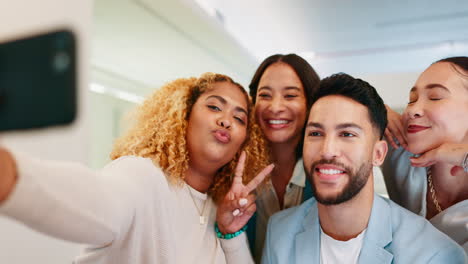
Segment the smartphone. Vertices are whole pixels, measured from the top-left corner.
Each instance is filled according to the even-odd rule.
[[[0,131],[31,129],[72,123],[76,119],[77,107],[77,70],[76,42],[74,34],[68,30],[59,30],[18,39],[0,44]]]

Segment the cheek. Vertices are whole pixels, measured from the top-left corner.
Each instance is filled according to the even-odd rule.
[[[208,113],[204,112],[204,109],[199,107],[198,105],[194,105],[194,106],[189,117],[188,123],[187,126],[187,138],[190,139],[196,140],[204,129],[208,126],[206,125],[211,121],[209,121],[211,117],[210,113]]]
[[[355,165],[359,165],[364,161],[372,161],[373,155],[373,149],[372,147],[368,145],[363,145],[366,143],[360,143],[356,142],[355,144],[343,144],[342,151],[343,154],[345,158],[345,162],[349,162]],[[356,166],[355,169],[356,169],[360,166]]]
[[[298,102],[293,105],[291,105],[291,109],[294,109],[295,115],[296,113],[297,118],[301,123],[305,123],[306,116],[307,112],[307,108],[305,100],[300,102]]]
[[[315,150],[318,150],[319,146],[310,142],[306,140],[305,141],[303,147],[303,157],[304,163],[306,166],[308,171],[309,169],[310,171],[310,167],[313,161],[315,155],[317,154]]]
[[[255,117],[257,122],[260,120],[261,116],[261,110],[259,106],[255,106],[255,110],[254,108],[255,113]]]
[[[459,109],[455,109],[453,105],[444,104],[438,107],[434,107],[427,112],[428,117],[432,121],[434,125],[445,130],[447,132],[461,125],[460,123],[462,118],[465,115],[461,115],[461,111]]]
[[[410,118],[409,117],[408,111],[406,107],[402,114],[402,121],[404,126],[406,126],[403,128],[407,128],[406,127]]]
[[[243,144],[247,137],[247,128],[242,126],[237,126],[237,128],[233,131],[232,136],[236,138],[233,138],[236,144],[240,146],[241,145]]]
[[[197,140],[198,136],[196,127],[195,129],[192,122],[191,124],[190,121],[187,128],[186,136],[187,140],[187,148],[189,152],[194,152],[197,147]]]
[[[255,106],[255,110],[254,108],[255,114],[255,116],[257,120],[260,120],[262,118],[262,114],[264,110],[267,106],[266,103],[258,102],[258,100],[256,105]]]

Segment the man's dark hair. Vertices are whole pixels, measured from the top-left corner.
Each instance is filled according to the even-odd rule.
[[[387,125],[387,112],[383,101],[377,92],[375,88],[368,83],[360,79],[357,79],[345,73],[340,73],[329,76],[320,82],[320,86],[318,90],[314,95],[311,102],[314,103],[321,98],[330,95],[340,95],[351,99],[363,105],[368,109],[369,117],[373,126],[379,131],[380,139],[382,139]]]

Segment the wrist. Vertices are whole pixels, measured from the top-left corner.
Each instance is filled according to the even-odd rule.
[[[17,173],[16,164],[14,159],[12,155],[4,149],[0,149],[0,203],[6,200],[14,188],[17,181]]]
[[[215,227],[214,225],[216,235],[218,238],[225,239],[231,239],[236,237],[243,233],[247,228],[247,225],[246,225],[239,230],[233,233],[225,233],[220,230],[217,222],[215,222]]]
[[[217,221],[215,223],[215,230],[216,232],[216,228],[221,234],[225,235],[224,234],[230,233],[228,229],[224,227],[225,226],[221,223]]]

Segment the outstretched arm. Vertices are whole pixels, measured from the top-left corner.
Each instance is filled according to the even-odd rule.
[[[46,161],[32,158],[26,155],[17,153],[11,154],[4,150],[0,150],[0,161],[2,169],[0,176],[3,198],[0,207],[0,213],[6,216],[21,222],[30,227],[45,234],[73,242],[82,243],[98,246],[104,246],[113,242],[130,225],[135,206],[137,189],[146,184],[137,184],[144,179],[138,176],[152,166],[151,162],[136,158],[127,158],[118,162],[114,161],[98,173],[76,163]],[[3,188],[4,184],[13,181],[9,188]]]

